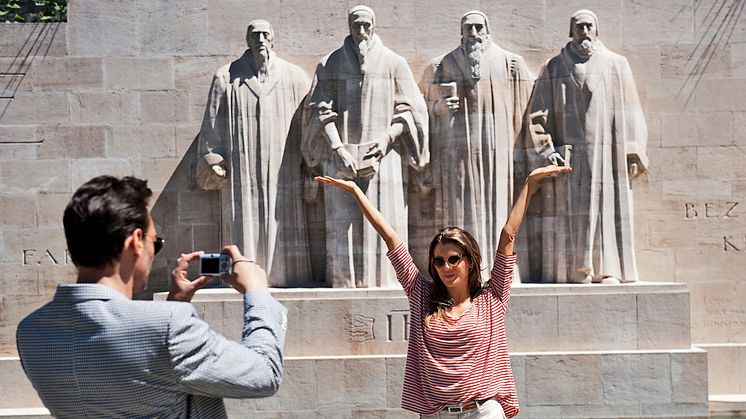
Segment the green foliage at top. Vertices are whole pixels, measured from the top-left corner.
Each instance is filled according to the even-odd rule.
[[[66,21],[67,13],[67,0],[0,0],[0,22],[8,23],[21,22],[62,22]]]

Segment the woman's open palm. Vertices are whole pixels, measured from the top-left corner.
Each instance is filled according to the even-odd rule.
[[[348,193],[353,194],[357,186],[353,181],[334,178],[330,176],[317,176],[313,179],[318,182],[330,185],[338,188]]]

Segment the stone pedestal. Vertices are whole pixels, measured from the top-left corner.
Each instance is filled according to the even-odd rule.
[[[518,418],[685,418],[708,417],[707,352],[691,346],[689,293],[683,284],[641,282],[629,285],[576,285],[518,284],[513,288],[507,323],[508,342],[522,410]],[[409,322],[406,298],[400,289],[274,289],[272,293],[290,310],[286,347],[286,377],[278,395],[269,399],[230,401],[228,407],[233,416],[259,418],[291,417],[378,418],[417,417],[399,408]],[[204,319],[230,339],[239,339],[241,329],[241,296],[230,288],[199,291],[193,302]],[[157,294],[156,299],[164,299],[166,294]]]
[[[708,418],[708,352],[690,345],[689,294],[685,285],[645,282],[628,285],[555,285],[517,284],[512,290],[507,329],[512,364],[521,406],[520,418]],[[409,319],[406,299],[400,289],[275,289],[271,291],[289,310],[284,382],[278,394],[268,399],[227,400],[230,418],[413,418],[417,416],[400,408]],[[192,301],[206,322],[231,339],[240,338],[242,311],[241,295],[231,289],[211,289],[198,292]],[[0,416],[16,416],[14,408],[25,408],[26,415],[43,406],[23,374],[18,357],[0,358],[0,387],[13,396],[0,399]],[[723,396],[719,405],[723,412],[744,406],[726,394],[744,392],[741,364],[713,365],[709,374],[728,375],[732,381],[709,390]],[[743,348],[706,347],[707,351],[722,352],[715,359],[744,360]],[[164,299],[166,294],[156,294],[155,299]]]

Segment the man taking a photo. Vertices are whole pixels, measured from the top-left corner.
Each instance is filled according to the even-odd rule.
[[[78,270],[77,283],[59,285],[53,300],[24,319],[18,327],[17,340],[18,351],[25,371],[44,404],[54,417],[168,417],[213,418],[226,417],[222,397],[239,398],[266,397],[277,392],[282,376],[282,351],[285,335],[287,310],[269,294],[265,270],[243,256],[235,245],[222,249],[232,257],[233,273],[221,278],[244,296],[244,323],[241,343],[234,342],[213,331],[197,314],[190,301],[195,292],[209,281],[209,277],[200,277],[192,281],[188,280],[186,270],[190,262],[198,260],[202,252],[182,254],[173,272],[168,302],[132,301],[133,294],[145,289],[154,257],[164,242],[157,236],[147,203],[152,194],[145,181],[131,177],[99,176],[78,188],[66,208],[63,220],[69,253]]]

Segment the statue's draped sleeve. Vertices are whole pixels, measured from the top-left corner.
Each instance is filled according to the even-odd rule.
[[[400,122],[405,125],[405,130],[399,140],[402,146],[400,152],[408,157],[409,164],[416,169],[423,169],[429,162],[429,138],[428,109],[423,96],[413,76],[409,67],[402,58],[395,76],[395,86],[394,111],[392,123]]]
[[[640,173],[644,172],[650,164],[646,153],[647,145],[647,128],[632,72],[627,59],[622,57],[614,75],[617,79],[615,85],[620,86],[620,92],[615,92],[615,119],[615,128],[624,132],[617,132],[617,137],[625,140],[625,151],[628,159],[643,167],[639,167]]]
[[[198,153],[200,157],[197,164],[197,182],[200,187],[207,190],[220,189],[224,182],[209,173],[213,165],[223,163],[225,156],[225,147],[224,143],[230,136],[228,121],[228,108],[227,93],[228,83],[224,68],[218,71],[213,78],[209,93],[202,125],[198,137]]]

